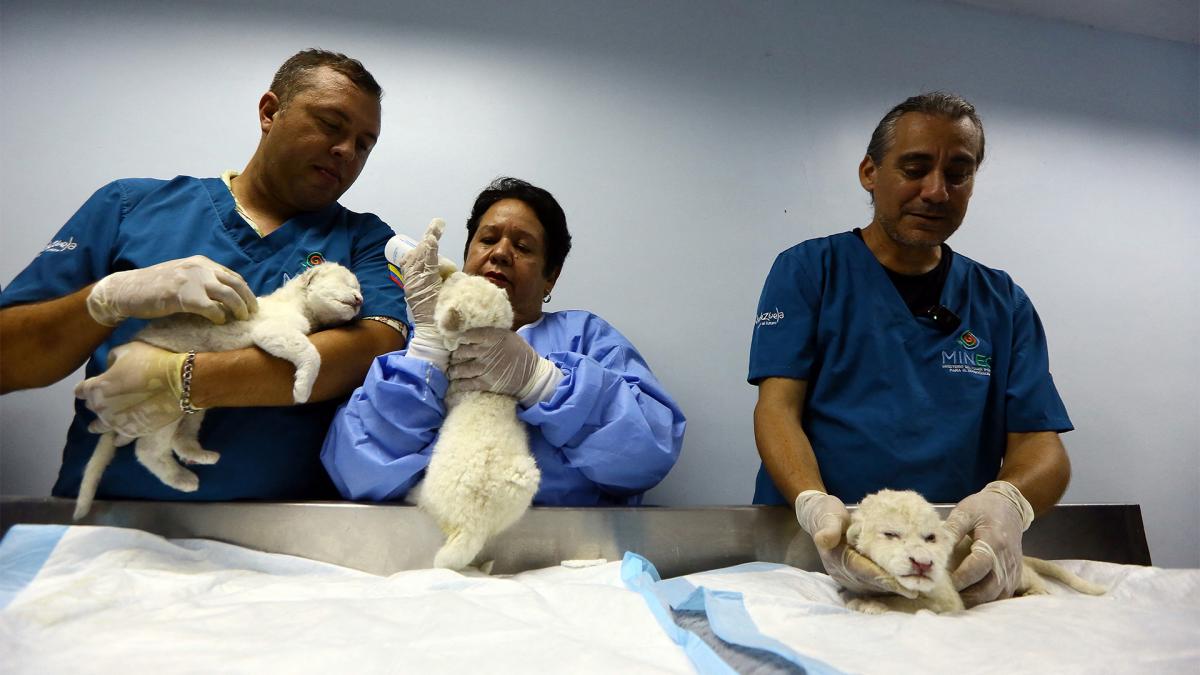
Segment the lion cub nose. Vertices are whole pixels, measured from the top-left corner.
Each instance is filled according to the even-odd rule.
[[[933,565],[932,561],[928,562],[921,562],[911,557],[909,559],[916,573],[927,574],[932,569]]]

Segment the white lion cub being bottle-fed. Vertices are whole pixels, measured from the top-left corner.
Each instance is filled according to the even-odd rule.
[[[470,564],[490,537],[512,525],[526,512],[539,486],[541,474],[529,450],[527,431],[516,415],[516,398],[487,391],[452,393],[446,396],[447,413],[423,481],[416,492],[416,502],[434,518],[448,539],[435,556],[434,566],[459,570]],[[456,272],[443,283],[434,316],[451,352],[458,346],[457,338],[465,330],[486,327],[511,328],[514,314],[506,293],[482,277]]]
[[[247,319],[217,325],[195,314],[177,314],[152,321],[132,338],[174,352],[199,351],[225,351],[255,346],[274,356],[291,362],[295,367],[293,397],[295,404],[308,401],[321,364],[320,354],[307,336],[314,331],[346,322],[356,316],[362,304],[360,285],[352,271],[336,263],[327,262],[310,268],[269,295],[260,299],[258,311]],[[198,411],[145,436],[136,439],[134,452],[137,460],[164,483],[180,491],[191,492],[199,488],[199,478],[176,460],[175,455],[189,463],[214,464],[220,459],[219,453],[201,447],[197,437],[205,413]],[[74,518],[80,519],[89,511],[102,475],[115,454],[117,437],[112,431],[103,434],[86,466],[78,495]]]

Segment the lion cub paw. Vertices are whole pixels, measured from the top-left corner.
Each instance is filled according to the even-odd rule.
[[[852,598],[846,602],[847,608],[856,611],[867,614],[882,614],[889,611],[889,607],[885,604],[877,600],[866,598]]]

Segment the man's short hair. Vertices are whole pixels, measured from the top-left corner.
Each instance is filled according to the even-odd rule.
[[[979,132],[979,143],[977,165],[982,164],[984,156],[984,128],[974,106],[962,97],[952,93],[941,91],[934,91],[911,97],[891,109],[882,119],[874,130],[867,149],[867,153],[876,165],[881,165],[884,157],[894,143],[896,123],[901,116],[911,111],[953,119],[969,118]]]
[[[312,72],[321,67],[327,67],[345,76],[360,90],[381,100],[383,95],[383,90],[372,75],[366,69],[361,62],[344,54],[320,49],[313,48],[301,51],[286,60],[277,71],[269,88],[279,99],[281,108],[286,107],[292,98],[309,86],[309,77]]]
[[[550,192],[519,179],[510,177],[501,177],[493,181],[478,195],[467,223],[467,242],[464,248],[464,257],[469,253],[471,243],[483,216],[492,205],[504,199],[516,199],[522,201],[533,211],[544,230],[544,239],[546,248],[544,276],[548,279],[554,273],[560,270],[571,248],[571,236],[568,229],[564,211]]]

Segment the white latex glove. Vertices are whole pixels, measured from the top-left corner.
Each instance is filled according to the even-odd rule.
[[[443,336],[434,319],[434,312],[443,281],[439,268],[438,243],[445,227],[444,219],[436,218],[430,222],[424,235],[415,248],[407,252],[400,260],[406,301],[415,328],[407,349],[408,356],[429,361],[445,372],[449,361],[449,350],[446,349]]]
[[[168,261],[145,268],[113,273],[103,278],[94,286],[87,299],[87,309],[96,322],[113,327],[126,318],[152,319],[178,313],[191,313],[201,315],[216,324],[223,324],[231,317],[244,320],[257,310],[257,299],[239,274],[201,255]]]
[[[459,345],[451,355],[451,364],[448,374],[455,392],[486,391],[514,396],[526,407],[548,399],[564,376],[554,363],[540,356],[526,341],[513,331],[505,328],[477,328],[462,332],[458,339]]]
[[[874,594],[892,593],[911,598],[917,597],[917,592],[905,588],[893,577],[871,560],[846,544],[844,535],[850,521],[849,514],[843,502],[838,498],[816,490],[806,490],[798,496],[795,503],[795,512],[800,525],[812,538],[826,572],[842,587],[855,593]]]
[[[994,600],[1011,597],[1020,583],[1023,563],[1022,535],[1035,518],[1032,507],[1015,486],[1005,481],[992,481],[979,492],[964,499],[953,509],[945,524],[952,541],[957,542],[969,534],[973,539],[971,552],[951,574],[955,588],[960,591],[965,605],[969,607]]]
[[[156,430],[180,418],[183,414],[179,404],[182,391],[182,366],[187,354],[171,352],[142,342],[135,341],[117,347],[110,352],[108,369],[100,375],[83,381],[75,387],[75,398],[84,399],[86,406],[99,417],[88,426],[88,431],[95,433],[114,431],[119,434],[118,446]]]

